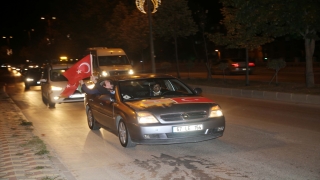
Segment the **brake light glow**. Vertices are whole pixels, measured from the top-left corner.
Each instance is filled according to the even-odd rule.
[[[232,66],[235,67],[239,67],[239,64],[237,63],[233,63]]]
[[[256,65],[252,62],[249,62],[249,66],[251,66],[251,67]]]

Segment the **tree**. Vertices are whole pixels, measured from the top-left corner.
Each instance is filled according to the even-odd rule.
[[[221,10],[224,18],[221,22],[222,25],[224,25],[226,32],[224,33],[219,32],[214,34],[207,33],[208,38],[216,44],[224,46],[228,48],[237,48],[246,50],[246,85],[249,85],[249,81],[248,54],[248,50],[252,50],[266,43],[273,41],[273,38],[267,34],[262,34],[262,27],[255,24],[253,20],[257,13],[254,9],[250,15],[242,14],[243,6],[248,6],[248,4],[253,5],[251,3],[247,2],[243,4],[237,4],[242,0],[221,0],[223,7]],[[259,2],[254,2],[255,4],[259,4]]]
[[[228,32],[241,32],[242,36],[247,37],[247,38],[242,38],[236,43],[231,39],[230,43],[250,47],[251,45],[246,45],[246,39],[250,42],[254,42],[258,39],[247,39],[253,37],[262,37],[262,42],[260,38],[257,43],[253,43],[252,45],[264,44],[275,38],[287,35],[299,35],[305,42],[306,66],[306,87],[313,87],[314,83],[313,62],[312,62],[315,46],[315,41],[318,40],[318,34],[320,31],[320,18],[319,13],[320,5],[320,1],[316,0],[307,0],[303,1],[297,0],[284,0],[280,1],[276,0],[262,0],[258,1],[252,0],[219,0],[223,5],[222,12],[225,17],[222,22],[226,27]]]
[[[180,77],[179,67],[178,48],[177,39],[180,37],[186,37],[193,34],[197,33],[197,27],[192,17],[191,12],[188,8],[187,0],[171,0],[169,1],[163,1],[154,16],[154,30],[157,35],[167,40],[173,39],[175,47],[175,54],[177,69],[177,75],[179,79]]]
[[[142,61],[144,61],[143,51],[149,46],[149,31],[148,20],[147,16],[136,9],[135,9],[131,12],[133,13],[128,14],[125,18],[121,23],[119,29],[120,30],[116,32],[116,36],[118,37],[119,42],[118,44],[127,52],[134,55],[139,56]]]
[[[280,59],[272,59],[274,60],[270,60],[267,64],[267,68],[272,69],[276,70],[275,71],[275,73],[273,77],[269,83],[270,85],[271,83],[275,77],[276,79],[276,85],[278,85],[278,74],[279,70],[285,67],[286,66],[286,62],[284,60]]]

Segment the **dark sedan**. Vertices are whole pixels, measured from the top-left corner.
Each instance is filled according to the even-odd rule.
[[[26,70],[22,73],[25,86],[25,89],[30,89],[30,86],[40,86],[40,81],[42,70],[41,68],[30,68]]]
[[[247,70],[248,70],[248,73],[251,74],[253,73],[255,67],[255,63],[253,62],[248,62],[248,69],[247,68],[246,63],[246,59],[242,59],[241,58],[237,59],[225,59],[221,60],[212,66],[211,71],[212,74],[228,74],[226,75],[235,74],[245,74]]]
[[[90,129],[97,130],[102,127],[113,133],[119,137],[120,142],[123,147],[132,147],[138,144],[166,144],[196,142],[217,138],[223,135],[225,127],[225,118],[219,105],[213,101],[201,95],[202,90],[199,88],[191,89],[190,87],[174,77],[166,75],[144,74],[138,75],[121,75],[100,79],[101,82],[108,80],[114,84],[115,95],[86,95],[84,103],[86,110],[88,124]],[[156,94],[153,88],[155,85],[160,87],[161,92]]]

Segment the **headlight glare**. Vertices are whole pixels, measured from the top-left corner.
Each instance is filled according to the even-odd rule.
[[[51,86],[51,90],[54,91],[61,91],[63,89],[61,87],[53,86]]]
[[[210,117],[219,117],[223,116],[223,113],[219,106],[217,105],[218,106],[213,106],[211,109],[209,116]]]
[[[131,68],[128,73],[131,75],[135,73],[134,72]]]
[[[106,77],[107,75],[108,77],[108,73],[106,71],[102,71],[102,76]]]

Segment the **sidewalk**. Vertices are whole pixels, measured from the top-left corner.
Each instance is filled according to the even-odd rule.
[[[0,180],[64,180],[75,179],[67,170],[55,155],[52,149],[44,144],[39,138],[33,135],[33,126],[26,118],[21,111],[8,95],[4,91],[4,86],[0,82],[0,156]]]

